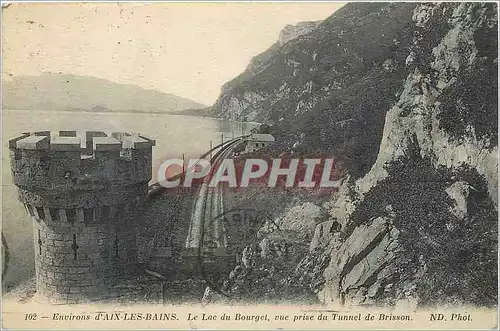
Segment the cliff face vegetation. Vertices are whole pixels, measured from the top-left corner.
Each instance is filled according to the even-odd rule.
[[[279,48],[266,60],[269,65],[261,72],[230,83],[214,107],[223,117],[236,118],[243,116],[280,125],[279,149],[286,151],[295,141],[295,149],[329,151],[344,162],[350,175],[336,194],[319,208],[328,215],[319,221],[308,239],[277,235],[290,246],[300,248],[305,240],[309,246],[309,250],[299,249],[301,261],[288,261],[286,276],[270,270],[273,262],[256,259],[258,268],[267,270],[265,279],[294,289],[293,294],[303,293],[305,299],[313,296],[326,303],[344,305],[392,305],[409,307],[448,304],[471,304],[479,306],[494,306],[497,301],[497,216],[498,162],[497,9],[495,3],[348,4],[311,32],[290,41]],[[238,278],[243,286],[247,268],[243,265]]]

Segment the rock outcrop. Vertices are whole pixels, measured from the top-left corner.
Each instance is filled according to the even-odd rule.
[[[318,25],[323,21],[319,21],[315,22],[301,22],[295,25],[288,25],[280,32],[279,37],[279,45],[282,46],[291,40],[295,39],[303,35],[307,34],[311,32],[318,27]]]
[[[288,230],[295,231],[301,234],[310,238],[313,234],[315,230],[317,223],[324,219],[326,215],[322,209],[318,206],[312,203],[308,202],[298,206],[291,208],[277,223],[281,230]]]
[[[218,289],[214,288],[207,288],[204,295],[204,302],[218,302],[245,301],[249,302],[270,303],[290,300],[290,302],[317,302],[313,291],[321,285],[322,273],[328,263],[329,259],[326,255],[308,251],[308,244],[318,223],[325,219],[326,214],[322,208],[312,203],[304,203],[290,209],[278,220],[272,224],[263,227],[259,233],[258,240],[255,245],[249,245],[242,252],[240,262],[234,268]],[[221,296],[220,292],[226,294]]]

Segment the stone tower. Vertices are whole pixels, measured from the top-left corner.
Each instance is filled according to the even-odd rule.
[[[91,132],[85,132],[83,140],[73,131],[63,131],[51,134],[48,130],[23,134],[9,141],[13,180],[18,189],[18,198],[24,205],[33,222],[36,272],[37,295],[54,303],[75,303],[107,298],[111,294],[110,287],[126,270],[133,270],[136,260],[135,228],[140,217],[140,209],[147,196],[148,186],[152,172],[152,148],[156,141],[138,134]]]

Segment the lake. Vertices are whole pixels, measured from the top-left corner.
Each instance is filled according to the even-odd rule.
[[[133,113],[117,113],[75,112],[20,110],[3,110],[2,123],[2,230],[7,240],[10,251],[10,258],[9,269],[3,282],[4,286],[10,287],[34,275],[34,253],[32,225],[23,206],[16,198],[16,187],[12,184],[9,160],[8,140],[15,137],[25,131],[58,130],[95,131],[103,131],[108,132],[115,131],[138,132],[156,139],[156,145],[153,149],[153,157],[155,166],[167,158],[182,158],[183,153],[186,158],[198,157],[208,150],[212,141],[214,146],[233,137],[248,133],[253,128],[257,127],[258,123],[233,122],[212,118],[177,115]]]

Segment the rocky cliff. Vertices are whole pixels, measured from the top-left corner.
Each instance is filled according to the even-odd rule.
[[[336,305],[386,305],[407,307],[463,304],[492,307],[497,303],[498,161],[497,5],[493,3],[424,3],[420,4],[350,4],[319,25],[317,29],[286,44],[291,54],[298,54],[299,45],[319,37],[322,30],[330,39],[329,28],[336,25],[358,43],[359,26],[382,29],[376,37],[389,36],[391,52],[381,52],[364,67],[359,65],[351,50],[374,47],[368,40],[360,45],[349,44],[349,60],[345,59],[344,66],[354,66],[357,70],[346,69],[330,74],[329,82],[340,82],[344,73],[352,81],[338,85],[336,94],[325,97],[324,90],[311,87],[307,100],[330,100],[319,112],[312,102],[304,112],[314,114],[302,125],[292,118],[308,118],[290,108],[282,108],[278,116],[272,103],[297,102],[297,79],[311,78],[303,71],[311,69],[308,55],[336,53],[337,48],[310,47],[301,49],[306,55],[293,66],[302,75],[286,75],[268,79],[283,83],[266,95],[256,96],[257,86],[269,84],[257,77],[228,90],[219,101],[251,95],[251,107],[230,108],[229,115],[250,114],[274,122],[276,116],[287,117],[279,122],[297,138],[304,149],[328,149],[345,152],[341,145],[346,145],[358,152],[375,150],[373,160],[365,153],[366,171],[352,166],[346,168],[352,174],[345,179],[339,191],[320,208],[328,213],[325,221],[312,216],[300,227],[290,220],[305,218],[293,208],[284,213],[285,227],[295,231],[293,235],[276,232],[271,241],[275,247],[291,247],[294,258],[285,261],[279,253],[278,264],[260,247],[248,247],[246,260],[232,276],[228,292],[239,293],[249,277],[257,277],[248,270],[260,270],[262,287],[252,286],[252,295],[258,296],[274,288],[277,296],[284,293],[307,298],[314,294],[324,303]],[[371,139],[373,145],[341,135],[328,133],[337,129],[328,118],[340,119],[338,113],[355,118],[355,124],[345,127]],[[315,229],[307,240],[308,250],[299,234],[315,223]],[[376,76],[379,84],[365,84]],[[409,21],[394,23],[396,17]],[[337,68],[340,57],[334,56]],[[390,29],[405,32],[400,35]],[[283,91],[294,91],[285,96]]]
[[[397,94],[407,74],[405,62],[412,39],[412,11],[416,4],[356,3],[345,6],[323,21],[314,29],[291,40],[282,45],[278,42],[265,52],[254,58],[244,73],[225,84],[217,101],[212,108],[218,116],[231,119],[256,121],[279,125],[281,129],[280,141],[286,151],[294,146],[330,152],[341,159],[359,176],[367,172],[375,160],[386,112],[397,99]]]
[[[321,242],[335,248],[330,250],[331,261],[324,273],[326,283],[320,294],[321,301],[345,304],[371,304],[375,303],[417,305],[452,303],[491,305],[496,303],[497,283],[497,192],[498,186],[497,101],[497,10],[494,4],[468,3],[456,4],[421,4],[412,13],[415,24],[414,40],[406,62],[411,68],[398,101],[387,113],[378,156],[370,171],[361,179],[347,183],[340,195],[332,204],[330,209],[331,217],[341,224],[340,236],[325,239]]]

